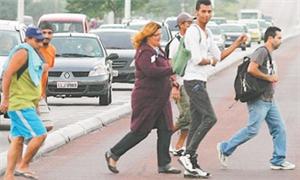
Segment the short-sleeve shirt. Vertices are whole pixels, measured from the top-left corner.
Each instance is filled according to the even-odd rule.
[[[270,75],[275,73],[274,69],[270,63],[267,49],[263,47],[260,47],[253,52],[251,56],[251,60],[259,65],[259,70],[264,73]],[[271,101],[273,100],[274,92],[274,88],[272,83],[269,83],[265,92],[261,95],[260,99],[264,101]],[[273,60],[272,62],[273,66],[275,63]],[[271,54],[270,55],[271,57]]]

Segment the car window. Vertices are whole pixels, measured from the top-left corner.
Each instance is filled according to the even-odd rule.
[[[166,26],[162,26],[161,31],[162,35],[161,40],[164,42],[169,42],[169,41],[171,38],[169,34],[168,29]]]
[[[221,31],[219,27],[215,26],[208,26],[208,27],[214,35],[220,35],[221,33]]]
[[[229,32],[229,33],[232,32],[244,32],[243,28],[241,27],[243,26],[237,26],[225,25],[223,26],[221,25],[222,30],[226,33]]]
[[[166,23],[166,25],[167,23],[170,30],[171,31],[179,31],[178,26],[177,28],[177,23],[176,19],[174,20],[167,20]]]
[[[103,57],[104,53],[99,42],[100,41],[95,38],[79,37],[68,37],[70,36],[65,37],[61,37],[57,36],[59,37],[54,37],[51,42],[56,48],[57,52],[56,51],[56,55],[60,57]]]
[[[54,28],[54,32],[74,32],[83,33],[84,31],[84,29],[81,22],[48,22],[51,23],[53,28]]]
[[[21,42],[19,33],[16,31],[10,31],[0,30],[0,56],[8,56],[9,53],[11,49]]]
[[[247,26],[251,29],[257,29],[258,27],[258,25],[254,23],[247,23]]]
[[[130,32],[97,32],[96,34],[98,35],[101,41],[106,49],[134,49],[134,48],[131,41],[132,36],[136,33]]]

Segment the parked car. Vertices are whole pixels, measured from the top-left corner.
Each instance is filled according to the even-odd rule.
[[[264,35],[266,30],[269,26],[265,20],[263,19],[258,19],[257,21],[259,24],[261,34],[261,38],[262,42],[264,39]]]
[[[134,72],[135,74],[134,58],[135,52],[136,52],[132,44],[131,38],[138,32],[136,30],[126,29],[98,29],[96,30],[92,30],[91,33],[97,34],[99,37],[105,48],[108,53],[117,53],[119,56],[119,58],[113,60],[112,65],[113,69],[118,71],[118,76],[117,76],[113,78],[113,82],[119,82],[132,83],[135,81],[135,77]]]
[[[256,43],[260,44],[262,38],[261,37],[261,32],[260,27],[257,21],[249,21],[245,22],[245,23],[251,36],[251,41],[254,42],[258,42]]]
[[[39,18],[38,25],[38,27],[41,23],[46,22],[47,22],[53,25],[54,31],[55,33],[60,32],[70,32],[87,33],[89,30],[89,24],[87,16],[83,14],[69,13],[56,13],[52,14],[47,14],[43,15]]]
[[[126,28],[126,25],[124,24],[103,24],[98,27],[101,29],[108,29],[106,28],[111,29],[113,28],[114,29]]]
[[[164,48],[168,42],[172,39],[172,34],[169,28],[169,26],[165,23],[164,23],[156,22],[161,25],[162,28],[161,29],[162,36],[161,41],[161,47]],[[150,21],[142,21],[134,22],[135,21],[127,23],[127,28],[135,30],[140,30],[143,26],[149,22]]]
[[[209,20],[212,22],[214,22],[218,25],[222,24],[226,24],[227,23],[227,19],[224,17],[213,17]]]
[[[2,88],[1,84],[2,80],[2,71],[3,71],[2,67],[4,63],[4,62],[8,57],[9,53],[13,47],[14,48],[17,45],[24,42],[25,36],[26,25],[17,21],[0,20],[0,71],[0,102],[1,100],[1,96]],[[10,126],[10,121],[6,119],[5,120],[2,115],[0,118],[0,131],[1,129],[5,130],[9,130]],[[4,117],[8,118],[7,114],[5,114]]]
[[[57,51],[55,64],[53,68],[49,71],[49,75],[47,91],[47,96],[62,97],[80,97],[84,96],[91,97],[99,97],[99,105],[109,105],[112,101],[112,83],[113,73],[111,60],[118,58],[118,54],[111,54],[108,56],[100,40],[97,35],[84,33],[55,33],[51,43],[55,46]]]
[[[4,20],[0,20],[0,66],[0,76],[2,73],[2,68],[4,60],[7,59],[9,53],[12,48],[21,43],[24,42],[25,36],[26,25],[18,22],[19,21],[12,21]]]
[[[165,23],[166,24],[167,24],[172,34],[172,36],[176,36],[174,35],[177,34],[179,31],[179,29],[177,25],[177,17],[169,17],[164,21]]]
[[[214,41],[217,45],[221,51],[224,50],[225,46],[224,41],[225,43],[225,37],[221,29],[218,25],[208,25],[207,28],[210,29],[213,35],[213,39]]]
[[[245,29],[242,24],[237,24],[233,23],[235,24],[221,24],[220,26],[222,30],[226,37],[224,44],[225,44],[225,47],[229,47],[239,36],[245,33],[246,33]],[[246,44],[244,43],[240,45],[240,47],[242,50],[246,50]]]

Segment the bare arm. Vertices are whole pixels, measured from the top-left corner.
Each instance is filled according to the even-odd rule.
[[[225,59],[228,56],[237,48],[241,45],[239,44],[245,43],[247,39],[247,36],[246,35],[242,35],[238,37],[239,38],[235,40],[231,46],[226,49],[223,52],[222,50],[221,57],[221,61]]]
[[[247,70],[248,73],[257,78],[265,80],[271,82],[277,82],[278,80],[278,76],[276,74],[270,75],[264,73],[259,70],[259,64],[258,64],[254,62],[250,62],[250,63]]]
[[[25,49],[21,49],[15,53],[9,63],[7,68],[4,72],[2,83],[2,92],[3,90],[2,100],[0,108],[1,113],[2,112],[6,112],[8,108],[9,96],[9,89],[11,84],[12,76],[26,63],[27,59],[27,52]]]

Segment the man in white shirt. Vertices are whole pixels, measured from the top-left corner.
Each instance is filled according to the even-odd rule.
[[[176,81],[178,82],[179,86],[173,86],[172,88],[171,95],[175,102],[179,111],[179,116],[174,126],[173,133],[177,131],[178,130],[180,130],[180,134],[174,149],[170,150],[174,156],[181,156],[185,150],[184,146],[183,146],[187,136],[190,123],[191,120],[189,102],[188,96],[185,90],[183,85],[183,81],[182,77],[178,76],[176,76]],[[177,25],[179,29],[179,31],[175,36],[171,42],[169,46],[169,59],[173,59],[176,53],[180,43],[180,39],[185,35],[186,31],[191,24],[192,24],[193,18],[191,15],[185,12],[181,12],[177,17]]]
[[[192,121],[191,122],[187,142],[185,155],[180,157],[179,161],[190,174],[188,175],[192,176],[209,177],[210,173],[206,172],[200,168],[197,162],[197,156],[196,152],[201,141],[212,127],[216,123],[217,119],[210,101],[206,88],[206,82],[208,78],[209,72],[217,62],[222,60],[234,51],[238,47],[247,40],[246,35],[242,35],[236,39],[236,41],[229,47],[222,52],[221,53],[216,44],[214,43],[212,34],[210,30],[206,29],[206,25],[209,21],[212,15],[212,8],[210,0],[198,0],[196,4],[196,9],[197,17],[196,24],[191,26],[186,32],[184,41],[186,48],[191,51],[191,59],[188,61],[184,76],[184,87],[190,99],[190,108]]]

